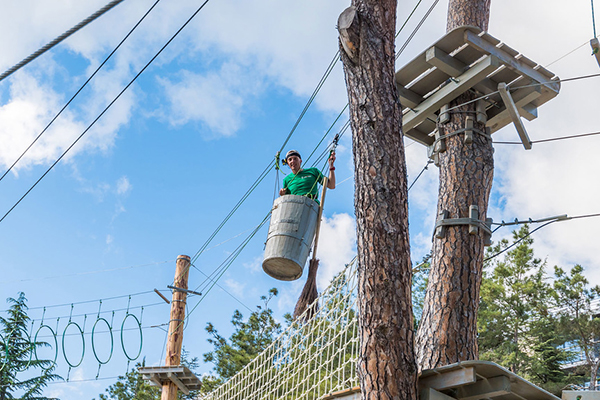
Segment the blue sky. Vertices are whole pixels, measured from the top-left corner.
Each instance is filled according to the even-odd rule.
[[[58,372],[72,381],[50,386],[46,394],[68,400],[97,397],[112,380],[94,380],[98,367],[90,345],[92,327],[102,298],[102,311],[116,310],[113,326],[120,328],[130,295],[165,288],[172,282],[177,254],[194,255],[275,156],[337,50],[336,20],[348,1],[300,2],[212,0],[91,130],[0,225],[0,298],[16,297],[20,290],[26,293],[37,330],[45,307],[44,321],[62,333],[69,319],[85,327],[86,348],[83,364],[70,372],[59,345]],[[0,84],[0,171],[10,165],[153,3],[147,0],[128,0]],[[600,139],[591,137],[536,145],[527,153],[521,146],[496,146],[496,171],[489,214],[495,221],[544,217],[561,214],[578,215],[600,212],[596,154]],[[3,216],[198,7],[202,2],[163,0],[115,56],[0,185],[0,212]],[[587,44],[592,35],[590,2],[527,1],[506,0],[492,3],[490,33],[545,66],[577,48],[573,53],[548,67],[563,79],[600,72]],[[272,286],[281,292],[271,304],[279,318],[293,308],[304,281],[278,282],[265,275],[260,267],[266,227],[259,232],[218,282],[232,296],[215,286],[202,301],[190,297],[190,317],[183,344],[198,358],[209,349],[204,328],[209,320],[227,337],[230,331],[229,320],[236,307],[247,315]],[[4,2],[0,26],[0,70],[5,70],[104,5],[104,0],[48,2],[29,0],[25,3]],[[349,130],[340,141],[336,172],[339,186],[327,195],[320,253],[320,289],[355,254],[351,138]],[[532,140],[598,131],[597,115],[600,78],[564,83],[558,97],[539,109],[539,119],[525,123]],[[190,286],[206,292],[203,281],[225,260],[270,210],[277,178],[272,171],[207,247],[190,272]],[[600,276],[594,218],[554,224],[535,233],[537,254],[565,267],[581,262],[595,284]],[[309,155],[347,102],[342,69],[338,63],[287,146]],[[409,200],[413,263],[429,251],[437,197],[437,170],[432,165],[411,191]],[[165,333],[157,326],[168,320],[169,308],[155,293],[132,296],[130,309],[138,318],[144,304],[142,354],[150,365],[162,364]],[[397,62],[398,69],[445,33],[446,1],[441,1]],[[427,161],[425,148],[407,139],[407,164],[411,183]],[[100,369],[99,379],[126,373],[127,364],[116,332],[113,359]],[[402,45],[433,1],[425,0],[398,38],[397,47]],[[66,357],[78,360],[82,349],[77,335],[67,336]],[[400,2],[397,19],[403,23],[417,1]],[[517,140],[515,129],[510,125],[494,135],[495,140]],[[139,339],[135,330],[125,332],[125,343],[135,349]],[[344,116],[316,152],[320,153],[346,121]],[[101,351],[109,346],[107,335],[94,338]],[[508,227],[496,232],[494,240],[510,234]]]

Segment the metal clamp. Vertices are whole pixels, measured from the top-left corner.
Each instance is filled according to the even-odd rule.
[[[478,234],[480,227],[483,232],[484,238],[484,246],[488,246],[491,245],[491,237],[492,233],[491,226],[493,222],[493,218],[488,218],[484,221],[479,219],[479,211],[477,205],[471,205],[469,208],[469,218],[455,218],[453,219],[449,218],[449,213],[446,209],[440,213],[436,222],[434,230],[434,238],[440,239],[445,237],[448,226],[467,225],[469,226],[469,234],[473,235]]]
[[[435,139],[432,145],[428,147],[428,157],[434,161],[435,165],[439,167],[439,153],[445,152],[447,148],[446,146],[445,139],[465,132],[465,138],[464,140],[465,144],[470,144],[473,140],[473,134],[476,133],[492,141],[491,135],[488,128],[484,131],[473,127],[473,123],[474,119],[472,117],[468,117],[466,121],[467,126],[447,134],[443,135],[436,129],[432,134],[435,138]]]

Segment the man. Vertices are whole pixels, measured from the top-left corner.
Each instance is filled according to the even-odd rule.
[[[279,192],[281,196],[289,194],[306,196],[316,201],[318,195],[318,191],[317,182],[322,184],[324,179],[323,174],[316,168],[311,168],[305,169],[301,168],[302,159],[298,151],[294,150],[289,150],[286,156],[286,161],[292,172],[284,178],[283,187]],[[328,159],[329,165],[329,175],[327,185],[327,189],[335,189],[336,185],[334,163],[336,158],[334,150]]]

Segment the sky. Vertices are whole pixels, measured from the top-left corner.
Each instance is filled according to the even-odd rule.
[[[0,223],[0,300],[25,292],[33,321],[31,333],[50,341],[49,328],[57,332],[58,346],[43,350],[39,357],[57,358],[57,372],[69,381],[50,385],[44,394],[66,400],[96,397],[128,369],[127,356],[154,366],[164,363],[164,324],[169,319],[169,306],[154,293],[155,287],[169,297],[178,254],[199,255],[190,271],[189,287],[204,294],[189,297],[184,346],[196,358],[211,350],[204,327],[209,321],[227,338],[231,332],[230,318],[235,308],[248,315],[273,286],[280,292],[269,304],[278,319],[292,311],[305,279],[282,283],[262,273],[261,265],[267,226],[263,226],[211,289],[206,278],[220,267],[268,213],[286,170],[270,171],[210,242],[206,242],[274,158],[337,52],[337,16],[349,5],[347,0],[285,2],[270,0],[211,0],[67,154]],[[0,83],[0,172],[5,172],[145,13],[155,0],[127,0]],[[536,144],[528,152],[518,145],[495,145],[495,175],[488,214],[495,222],[600,213],[597,157],[600,135]],[[19,200],[202,4],[196,0],[161,0],[139,27],[0,183],[0,218]],[[600,73],[588,43],[593,36],[590,1],[506,0],[492,2],[489,33],[565,79]],[[107,0],[0,1],[0,71],[4,71],[105,5]],[[319,291],[356,255],[351,132],[347,131],[338,143],[336,164],[338,187],[327,193],[319,250]],[[559,95],[539,109],[539,118],[524,123],[532,141],[599,131],[597,118],[600,77],[564,82]],[[306,165],[325,149],[347,120],[346,114],[334,122],[347,101],[342,65],[338,62],[285,147],[299,150]],[[552,224],[534,233],[536,256],[567,269],[581,263],[592,284],[600,283],[596,238],[598,218],[584,218]],[[430,165],[409,193],[412,263],[417,263],[429,252],[436,211],[438,180],[437,167]],[[396,62],[398,69],[444,35],[447,1],[440,1]],[[408,178],[411,183],[428,161],[425,147],[405,139]],[[404,44],[434,1],[423,0],[397,39],[397,49]],[[418,0],[398,2],[398,27],[406,20]],[[519,140],[511,124],[493,135],[496,141]],[[506,226],[494,233],[494,241],[512,235]],[[114,328],[113,342],[103,331],[108,323]],[[212,365],[202,364],[199,373],[209,372]]]

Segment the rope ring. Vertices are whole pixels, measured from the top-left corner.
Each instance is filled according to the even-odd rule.
[[[53,329],[49,326],[45,324],[44,324],[40,326],[36,332],[34,339],[34,343],[38,343],[37,342],[38,335],[43,328],[47,328],[50,332],[52,336],[54,339],[55,354],[54,358],[51,363],[47,368],[42,368],[42,370],[46,371],[52,368],[56,363],[56,362],[58,355],[58,343],[57,339],[56,334]],[[40,362],[37,352],[37,346],[34,345],[34,351],[37,363],[38,362]]]
[[[141,355],[143,343],[143,334],[141,324],[138,318],[133,314],[128,313],[124,318],[121,327],[121,334],[120,334],[122,348],[125,355],[129,361],[133,361],[137,359]],[[125,347],[123,334],[124,330],[124,326],[126,321],[130,317],[132,317],[138,325],[138,327],[140,338],[140,347],[138,352],[135,357],[131,357],[127,352]]]
[[[85,352],[85,340],[83,331],[77,323],[73,322],[69,322],[65,327],[63,331],[62,340],[62,349],[64,358],[67,363],[71,368],[75,368],[79,366],[82,362],[84,358]],[[80,360],[77,364],[72,364],[68,358],[66,352],[65,341],[66,332],[70,325],[74,325],[79,331],[82,341],[82,352]]]
[[[114,349],[114,338],[112,333],[112,329],[110,325],[106,319],[102,318],[98,318],[92,328],[91,341],[93,353],[98,363],[102,365],[108,363],[112,357]],[[101,361],[98,356],[95,347],[94,337],[95,331],[97,324],[101,321],[105,323],[108,328],[108,333],[109,331],[111,342],[111,346],[109,355],[106,361]]]
[[[34,345],[35,344],[31,342],[31,337],[27,331],[23,331],[27,337],[27,343],[29,355],[29,359],[25,366],[21,369],[22,368],[16,368],[17,373],[18,372],[22,372],[29,368],[33,359],[33,353],[32,349]],[[7,354],[7,361],[8,359],[8,348],[6,348]],[[1,367],[0,370],[1,371],[3,367]]]

